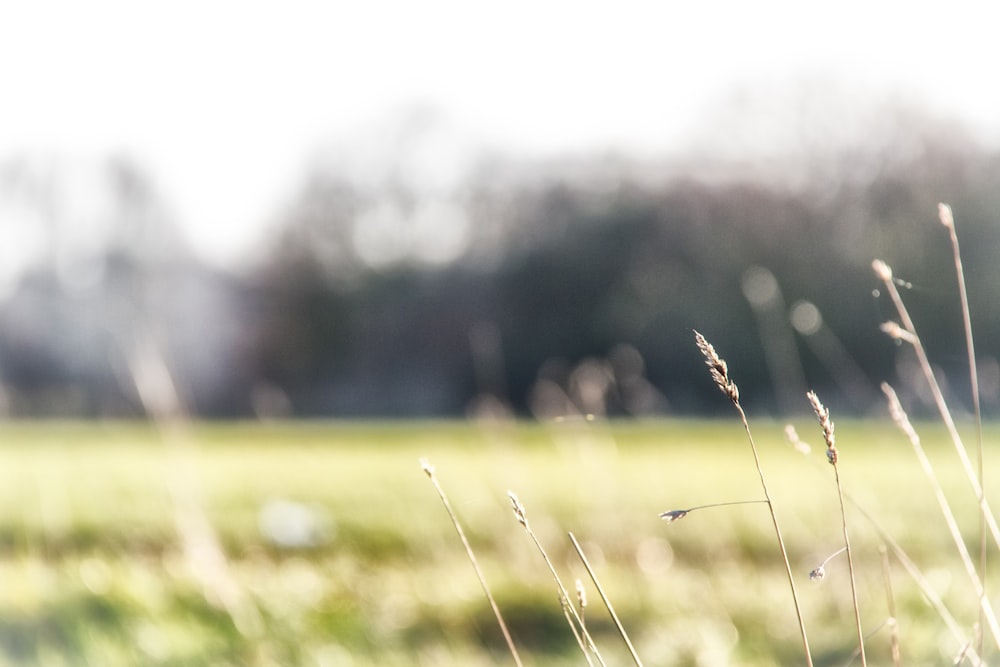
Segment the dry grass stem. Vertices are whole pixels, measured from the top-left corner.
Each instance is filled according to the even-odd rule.
[[[568,535],[577,553],[585,567],[597,591],[609,613],[619,633],[626,645],[631,656],[637,667],[644,667],[634,646],[619,619],[610,601],[578,542],[571,531]],[[582,587],[578,584],[578,592]]]
[[[949,232],[952,247],[964,327],[968,360],[971,396],[977,432],[977,443],[978,482],[983,494],[985,493],[983,435],[980,392],[971,317],[959,243],[952,208],[947,204],[939,203],[938,207],[939,219]],[[985,513],[980,512],[980,535],[979,570],[984,592],[986,588],[986,573],[987,559],[986,535],[987,529]],[[981,617],[980,621],[981,625],[985,619]],[[977,646],[982,652],[982,644]],[[984,499],[980,498],[981,505]]]
[[[927,601],[934,609],[958,643],[961,648],[969,644],[969,640],[964,630],[944,603],[941,597],[933,587],[927,578],[902,547],[875,518],[872,514],[865,509],[851,494],[845,491],[845,497],[875,530],[921,591]],[[977,652],[970,649],[966,655],[974,665],[982,665],[981,661]]]
[[[887,606],[889,614],[887,621],[890,626],[890,649],[894,667],[900,667],[901,663],[901,655],[897,615],[894,596],[891,579],[888,553],[885,545],[880,545],[879,550],[880,557],[887,601]]]
[[[786,424],[784,429],[786,438],[796,451],[804,455],[807,455],[811,453],[811,446],[807,443],[801,440],[795,428],[792,424]]]
[[[938,411],[948,431],[967,478],[979,502],[980,512],[998,549],[1000,549],[1000,529],[986,499],[977,474],[974,470],[930,363],[913,323],[894,283],[891,269],[882,260],[874,260],[873,265],[874,272],[883,282],[896,308],[902,322],[902,328],[883,325],[883,330],[892,335],[891,331],[895,333],[899,339],[911,343],[916,354],[924,376],[930,387]]]
[[[549,556],[529,524],[525,508],[513,491],[508,491],[508,495],[515,517],[525,530],[539,552],[548,568],[557,586],[560,605],[572,632],[589,665],[593,665],[591,654],[595,657],[601,665],[606,665],[598,649],[585,625],[583,620],[570,601],[570,597]]]
[[[585,611],[588,605],[587,595],[582,580],[578,578],[575,583],[579,613],[581,621],[581,624],[585,629],[586,623]]]
[[[806,659],[806,664],[811,667],[813,663],[805,625],[795,585],[791,567],[775,509],[769,493],[757,450],[746,415],[739,401],[739,392],[735,383],[730,379],[726,362],[719,356],[714,348],[701,333],[694,331],[696,343],[710,369],[711,375],[717,386],[732,402],[740,417],[751,448],[756,468],[770,513],[778,544],[784,564],[791,592]]]
[[[978,597],[978,605],[1000,649],[1000,627],[991,605],[983,589],[981,579],[971,558],[957,522],[931,463],[925,453],[919,438],[902,407],[894,390],[888,383],[882,383],[882,389],[888,399],[890,415],[895,423],[908,437],[924,472],[931,484],[936,498],[958,552]]]
[[[264,622],[259,609],[237,580],[221,545],[217,532],[204,511],[198,475],[194,465],[195,444],[189,429],[190,419],[168,363],[151,331],[142,329],[136,347],[127,354],[128,369],[145,412],[155,425],[170,456],[171,474],[166,475],[166,482],[173,506],[175,523],[189,572],[199,584],[207,602],[225,610],[240,633],[254,642],[256,651],[262,651]],[[258,655],[257,660],[266,662],[264,656]]]
[[[666,511],[659,514],[659,517],[669,524],[677,521],[685,517],[689,513],[697,510],[709,508],[735,505],[767,503],[769,501],[763,500],[748,500],[746,501],[736,501],[716,503],[702,505],[685,509],[678,509]]]
[[[866,667],[867,663],[864,645],[864,636],[861,622],[859,605],[857,593],[855,571],[852,552],[850,545],[849,534],[843,492],[838,466],[839,456],[835,442],[834,424],[830,416],[829,410],[820,400],[815,392],[809,391],[807,397],[817,417],[827,448],[827,459],[834,469],[842,522],[842,529],[849,570],[852,598],[854,609],[859,652],[862,666]]]
[[[475,556],[474,552],[450,503],[445,492],[437,480],[434,467],[425,459],[421,459],[420,464],[422,469],[428,477],[438,494],[465,549],[467,555],[493,612],[515,664],[519,667],[523,664],[498,606],[493,596]]]

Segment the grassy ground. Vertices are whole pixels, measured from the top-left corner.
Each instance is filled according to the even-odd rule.
[[[743,430],[735,420],[493,426],[430,423],[348,424],[201,425],[184,437],[195,446],[178,461],[150,427],[136,425],[12,424],[0,432],[0,665],[513,665],[477,580],[436,493],[417,462],[427,456],[461,520],[527,665],[585,665],[560,610],[554,583],[529,539],[514,518],[505,492],[515,490],[527,509],[529,521],[571,590],[576,577],[590,584],[565,534],[573,530],[585,550],[646,665],[782,665],[803,663],[791,597],[764,504],[702,509],[669,526],[657,513],[711,503],[762,498]],[[814,448],[806,457],[789,447],[780,424],[750,418],[792,561],[817,666],[847,664],[855,643],[846,561],[842,556],[829,563],[825,581],[809,581],[808,572],[842,544],[836,491],[818,428],[810,419],[797,422],[798,431]],[[906,549],[966,629],[977,620],[974,595],[908,443],[889,423],[837,422],[843,484]],[[174,520],[178,488],[203,509],[224,547],[229,573],[257,622],[240,630],[225,609],[211,603],[184,560]],[[955,656],[961,647],[897,561],[890,566],[906,665],[939,665]],[[888,614],[876,531],[851,509],[863,625],[874,633]],[[940,427],[918,426],[975,553],[978,549],[976,505]],[[631,663],[593,589],[585,618],[609,666]],[[279,546],[271,523],[310,530],[314,545]],[[889,664],[888,631],[884,627],[868,639],[870,664]],[[1000,472],[995,456],[987,468],[994,481]],[[986,443],[996,442],[1000,431],[990,428]]]

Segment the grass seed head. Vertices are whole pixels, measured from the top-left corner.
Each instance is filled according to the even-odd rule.
[[[737,386],[729,377],[727,364],[717,353],[713,345],[709,343],[701,333],[695,331],[696,344],[705,358],[705,362],[709,366],[712,378],[723,393],[734,403],[739,404],[739,391]]]
[[[835,445],[835,441],[834,424],[830,417],[829,409],[824,406],[814,391],[809,391],[807,394],[808,399],[818,419],[827,447],[827,456],[830,463],[834,465],[838,462],[838,452]]]
[[[660,518],[664,520],[668,523],[672,523],[679,520],[683,518],[688,514],[688,510],[670,510],[672,511],[667,511],[660,514]]]
[[[527,520],[524,506],[522,505],[517,496],[513,491],[508,491],[508,496],[511,502],[513,511],[518,522],[527,529]]]

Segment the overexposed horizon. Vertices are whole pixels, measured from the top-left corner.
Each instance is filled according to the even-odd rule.
[[[705,113],[737,87],[779,89],[800,80],[826,80],[915,99],[932,113],[957,119],[986,143],[1000,142],[1000,90],[992,84],[999,51],[993,32],[998,11],[978,2],[799,3],[787,0],[764,2],[509,2],[493,5],[437,0],[422,3],[382,2],[145,3],[101,0],[94,2],[0,3],[0,75],[5,101],[0,131],[0,161],[32,156],[87,161],[123,156],[146,170],[200,257],[218,266],[234,266],[260,243],[267,226],[296,191],[312,162],[325,148],[342,147],[360,161],[392,158],[393,145],[378,134],[407,109],[427,109],[448,126],[448,139],[438,159],[460,165],[464,155],[481,150],[528,156],[610,150],[642,156],[681,151],[694,131],[704,132]]]

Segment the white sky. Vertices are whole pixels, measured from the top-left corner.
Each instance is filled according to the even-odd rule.
[[[804,74],[830,74],[880,89],[901,89],[980,128],[993,140],[1000,138],[1000,12],[989,2],[809,1],[800,0],[611,2],[535,1],[266,2],[97,0],[88,2],[0,2],[0,161],[16,155],[37,154],[92,158],[125,153],[148,170],[197,248],[208,259],[226,263],[244,251],[291,193],[317,147],[368,133],[403,105],[429,105],[438,109],[474,143],[518,154],[614,147],[647,152],[670,149],[698,119],[706,104],[739,82],[777,83]]]

